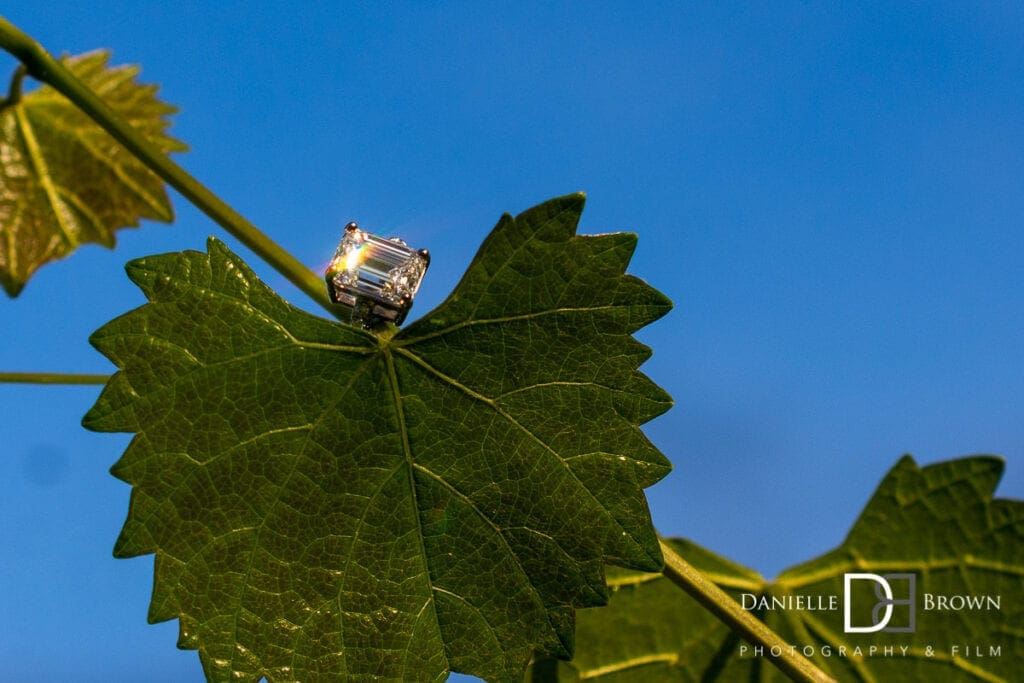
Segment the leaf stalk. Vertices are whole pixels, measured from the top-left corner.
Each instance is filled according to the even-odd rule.
[[[817,667],[762,622],[740,607],[736,601],[689,563],[664,541],[659,541],[665,562],[662,574],[685,591],[738,635],[754,645],[763,646],[767,651],[776,648],[782,654],[768,658],[770,662],[776,666],[794,681],[801,683],[836,683],[834,679]]]
[[[112,377],[107,374],[57,373],[31,372],[0,372],[0,383],[43,384],[51,385],[55,384],[74,385],[103,385]]]
[[[336,318],[339,309],[331,303],[325,290],[323,280],[177,164],[120,116],[54,58],[37,42],[0,15],[0,47],[20,60],[28,75],[51,86],[66,97],[155,173],[220,226],[246,246]]]
[[[12,76],[7,95],[5,98],[0,98],[0,111],[6,108],[17,104],[21,101],[23,80],[27,73],[27,70],[24,64],[19,63]]]

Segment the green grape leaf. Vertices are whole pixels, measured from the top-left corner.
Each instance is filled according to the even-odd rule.
[[[113,248],[115,229],[138,225],[141,218],[170,222],[174,215],[162,180],[56,90],[47,85],[0,105],[0,282],[9,296],[16,297],[36,270],[45,263],[65,257],[83,243],[97,243]],[[107,67],[109,52],[97,51],[61,60],[68,69],[118,113],[164,151],[184,151],[187,147],[167,135],[168,116],[177,110],[156,98],[157,86],[140,84],[134,80],[140,69],[134,66]]]
[[[1024,607],[1020,600],[1024,583],[1024,502],[991,497],[1004,468],[1001,459],[984,455],[920,467],[907,455],[887,474],[842,545],[818,558],[784,571],[773,583],[686,540],[670,541],[677,551],[819,667],[842,682],[1019,681],[1019,666],[1024,657]],[[605,683],[691,681],[788,681],[771,663],[771,651],[757,652],[661,575],[620,570],[608,574],[612,594],[608,607],[583,610],[578,614],[576,658],[570,663],[539,657],[527,677],[536,682],[593,680]],[[885,608],[876,613],[875,579],[851,578],[847,597],[844,574],[875,574],[885,579],[895,600],[912,600],[912,605],[895,603],[885,628],[904,631],[853,632],[885,622]],[[843,609],[850,598],[849,633]]]
[[[148,303],[97,330],[91,341],[120,368],[83,422],[93,430],[137,433],[112,473],[133,485],[129,514],[114,553],[120,557],[156,553],[150,621],[180,618],[180,647],[198,648],[207,676],[213,681],[443,680],[450,669],[497,681],[520,680],[534,649],[567,658],[573,647],[574,607],[605,603],[604,561],[651,571],[663,563],[642,489],[666,475],[671,466],[637,427],[670,407],[670,398],[636,369],[650,354],[630,334],[670,310],[670,301],[640,280],[623,273],[637,241],[634,234],[575,236],[584,197],[572,194],[499,221],[450,297],[422,320],[394,334],[371,332],[313,316],[287,304],[257,279],[240,259],[211,238],[207,253],[182,252],[130,262],[128,275],[145,291]]]
[[[611,595],[607,606],[577,612],[576,653],[571,663],[540,656],[531,665],[526,678],[533,683],[595,679],[604,683],[634,681],[638,683],[650,681],[757,680],[746,677],[715,678],[721,658],[736,649],[741,641],[724,624],[660,573],[647,573],[608,567],[607,582]],[[740,590],[757,591],[765,584],[760,575],[684,539],[669,539],[665,542],[737,599]]]

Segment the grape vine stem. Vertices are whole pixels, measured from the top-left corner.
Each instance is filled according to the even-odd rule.
[[[80,385],[103,385],[110,379],[110,375],[104,374],[58,373],[34,372],[0,372],[0,383],[47,384]]]
[[[778,656],[767,657],[769,661],[798,683],[836,683],[834,679],[822,671],[762,622],[740,607],[736,601],[689,563],[670,546],[662,540],[660,544],[665,563],[662,574],[685,591],[738,635],[754,645],[763,646],[766,652],[780,652]]]

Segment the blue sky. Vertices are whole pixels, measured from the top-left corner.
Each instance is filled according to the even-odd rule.
[[[140,63],[144,80],[162,83],[163,98],[181,107],[172,132],[193,148],[179,162],[312,268],[324,264],[349,219],[432,250],[433,262],[411,318],[427,311],[448,293],[497,217],[579,189],[589,194],[580,232],[636,231],[641,239],[630,270],[670,296],[677,308],[639,335],[655,352],[643,369],[674,396],[677,407],[645,428],[676,470],[647,493],[661,533],[687,536],[768,575],[838,545],[882,475],[907,451],[923,463],[974,453],[998,453],[1008,460],[1000,495],[1024,497],[1024,277],[1021,270],[1024,160],[1024,12],[1017,3],[774,4],[770,9],[726,4],[529,3],[365,4],[78,2],[14,0],[0,11],[55,53],[110,47],[116,62]],[[129,488],[107,474],[129,437],[85,432],[78,424],[97,389],[0,385],[3,415],[0,514],[0,660],[10,681],[202,680],[196,653],[175,650],[177,624],[146,625],[152,559],[114,560],[110,553],[127,507]],[[202,247],[207,234],[225,235],[176,195],[177,222],[122,232],[116,252],[92,246],[39,272],[19,299],[5,302],[0,369],[105,372],[112,368],[86,341],[91,331],[143,301],[121,270],[125,260],[152,253]],[[275,273],[241,250],[264,278],[297,305],[313,308]]]

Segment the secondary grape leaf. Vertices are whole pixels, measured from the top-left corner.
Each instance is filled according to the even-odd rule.
[[[44,264],[67,256],[83,243],[98,243],[113,248],[116,229],[138,225],[141,218],[170,222],[174,215],[162,180],[61,94],[46,84],[16,100],[0,104],[0,282],[9,296],[17,296],[33,273]],[[141,84],[135,80],[140,68],[133,66],[108,67],[109,52],[99,51],[61,59],[66,67],[106,103],[165,152],[186,150],[186,146],[165,134],[175,108],[157,99],[157,86]]]
[[[605,603],[604,562],[657,571],[663,562],[642,489],[666,475],[671,466],[637,427],[670,407],[670,398],[636,369],[650,354],[630,334],[670,310],[668,299],[624,271],[637,241],[634,234],[575,236],[584,197],[572,194],[498,221],[449,299],[416,324],[380,335],[311,315],[286,304],[218,241],[210,239],[208,253],[182,252],[136,260],[127,269],[150,302],[97,330],[91,341],[120,368],[83,421],[89,429],[137,433],[111,472],[133,486],[129,514],[114,553],[120,557],[156,553],[150,621],[180,618],[180,647],[198,648],[207,677],[215,681],[440,680],[452,669],[496,681],[520,680],[534,649],[567,658],[573,647],[574,607]]]
[[[1024,502],[992,498],[1003,469],[1003,460],[983,455],[920,467],[907,455],[885,477],[841,546],[818,558],[789,569],[771,582],[686,540],[670,541],[675,549],[824,670],[843,682],[1018,681],[1020,662],[1024,660],[1024,528]],[[540,657],[527,676],[535,682],[594,680],[603,683],[699,681],[788,681],[771,663],[768,651],[761,656],[662,575],[610,569],[611,598],[607,607],[583,610],[578,615],[576,656],[570,664]],[[914,591],[906,578],[887,578],[895,599],[914,597],[914,632],[844,633],[845,573],[913,574]],[[883,621],[884,609],[873,617],[872,608],[878,603],[872,579],[851,580],[851,627],[865,627]],[[887,627],[909,628],[910,606],[896,604]],[[803,609],[779,609],[797,596],[805,596]],[[969,595],[978,609],[939,609],[968,603]]]

